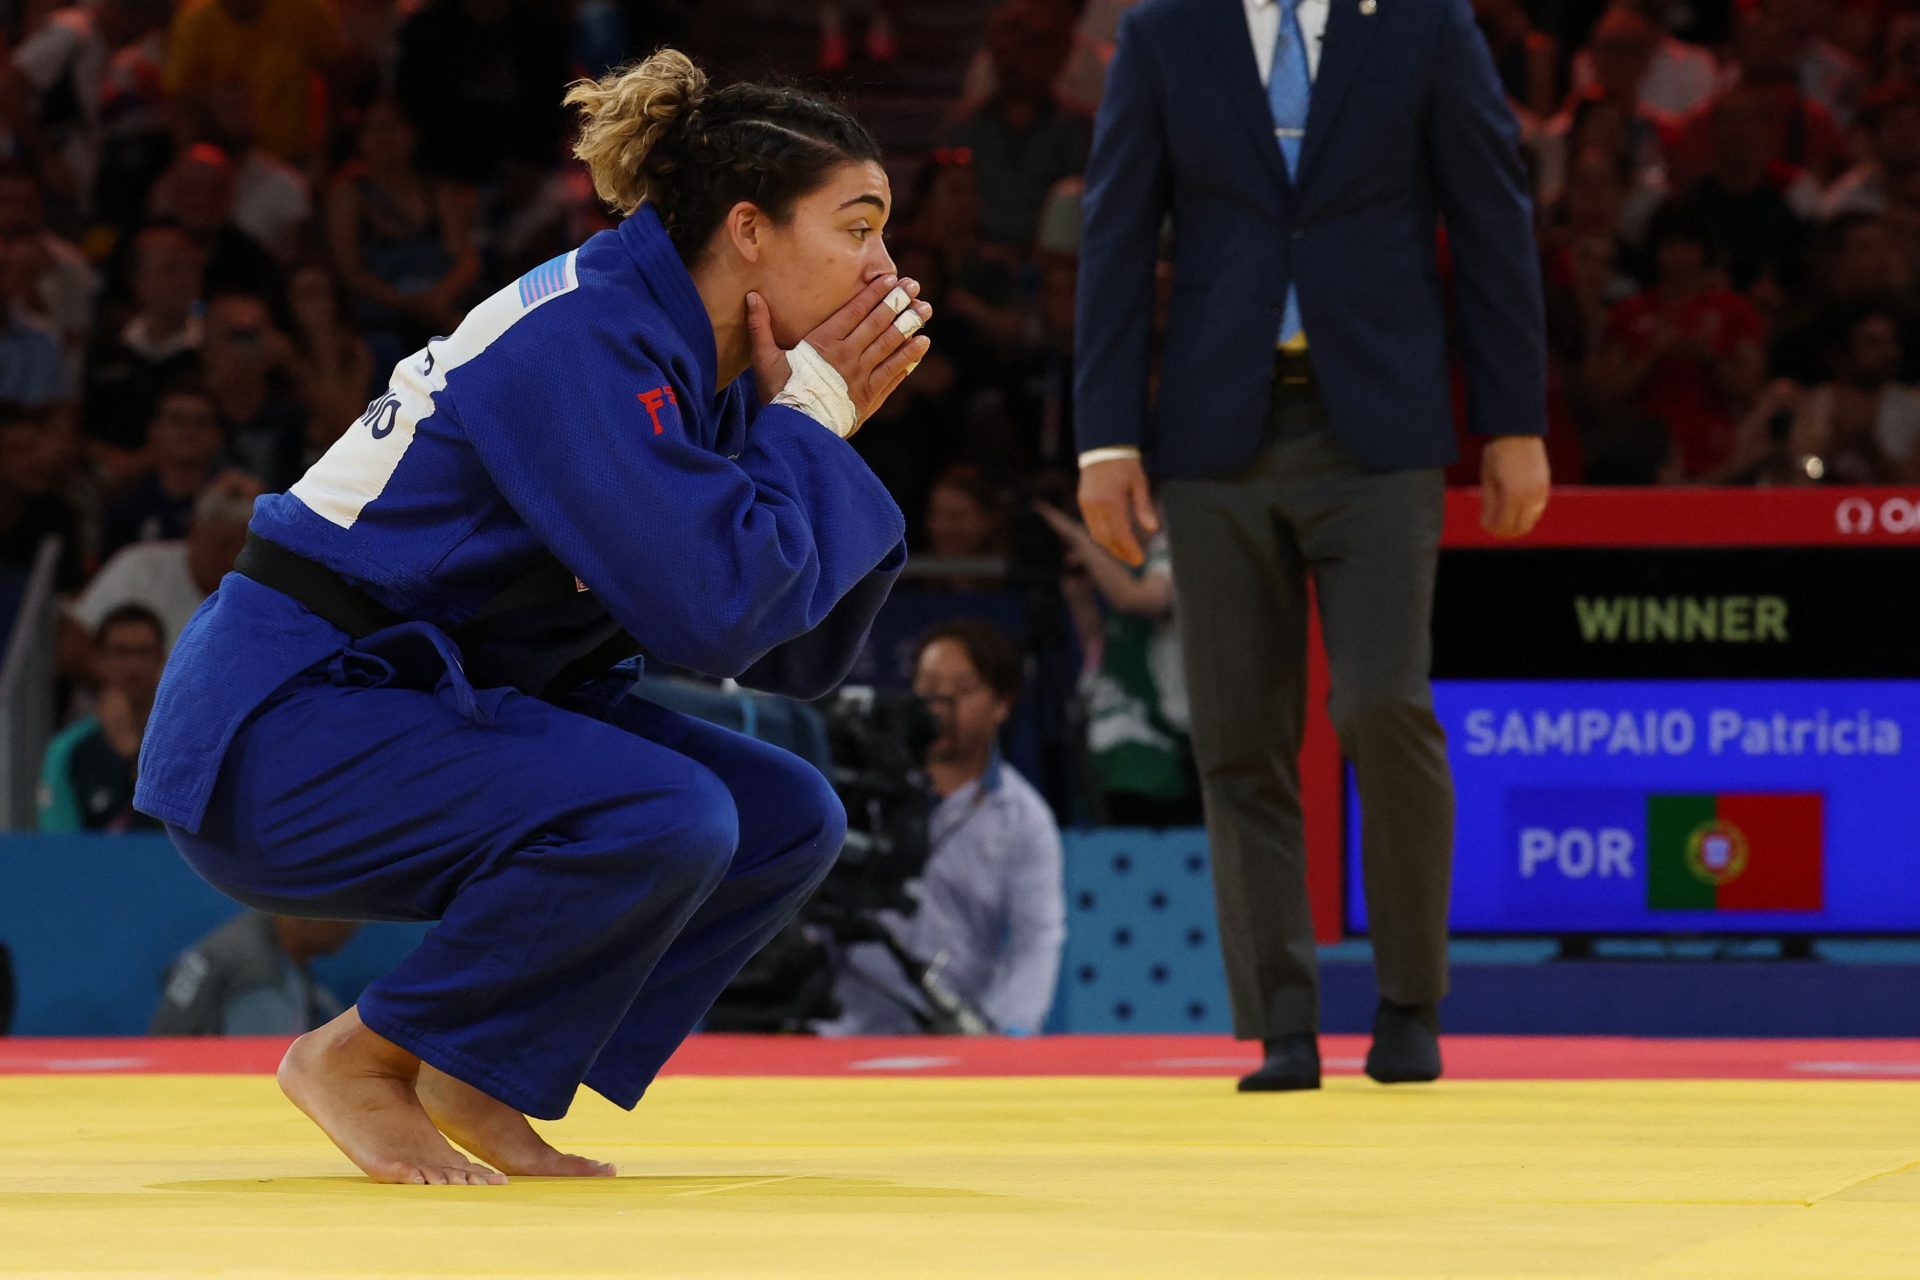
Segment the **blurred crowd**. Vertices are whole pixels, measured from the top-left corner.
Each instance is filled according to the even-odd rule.
[[[1072,728],[1098,797],[1091,815],[1064,799],[1060,775],[1035,779],[1063,814],[1144,821],[1196,820],[1165,547],[1136,573],[1093,546],[1072,513],[1074,303],[1081,173],[1123,0],[941,0],[979,13],[971,48],[920,31],[929,3],[824,3],[795,17],[762,0],[83,0],[0,0],[0,564],[24,573],[47,535],[59,537],[57,587],[71,601],[61,655],[67,713],[124,758],[152,682],[131,650],[166,646],[235,556],[253,496],[288,485],[357,418],[396,360],[453,327],[475,301],[608,224],[568,146],[562,87],[672,39],[727,74],[697,40],[734,22],[795,23],[792,75],[818,74],[853,97],[911,94],[931,64],[957,89],[924,117],[936,122],[890,157],[897,203],[887,233],[898,265],[937,304],[932,355],[854,441],[905,509],[925,570],[902,590],[1011,599],[1030,650],[1077,691],[1071,711],[1039,709]],[[1533,174],[1551,353],[1551,450],[1558,482],[1596,484],[1886,482],[1920,480],[1920,3],[1897,0],[1473,0]],[[123,802],[63,798],[64,819],[101,827],[139,821]],[[70,740],[61,758],[105,758]]]
[[[1920,244],[1920,12],[1903,5],[1822,0],[1738,0],[1707,47],[1679,38],[1669,23],[1676,5],[1639,0],[1606,8],[1577,47],[1535,28],[1519,0],[1480,0],[1483,20],[1519,119],[1534,174],[1549,326],[1557,478],[1603,484],[1682,483],[1904,482],[1920,477],[1920,417],[1916,417],[1913,267]]]

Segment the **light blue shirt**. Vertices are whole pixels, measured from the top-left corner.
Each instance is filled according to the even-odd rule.
[[[1058,827],[1046,802],[1022,776],[996,757],[980,780],[960,788],[937,804],[929,823],[933,851],[926,867],[919,911],[910,918],[885,917],[908,951],[924,960],[938,962],[942,982],[975,1004],[1001,1029],[1020,1034],[1039,1031],[1051,1007],[1065,934],[1062,844]],[[919,1030],[910,1009],[924,1009],[925,1000],[882,946],[866,942],[849,948],[835,994],[844,1007],[841,1017],[821,1027],[822,1034],[913,1034]]]

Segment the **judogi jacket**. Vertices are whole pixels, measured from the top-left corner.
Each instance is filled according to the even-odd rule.
[[[711,324],[693,282],[649,205],[621,224],[533,271],[479,305],[450,337],[437,338],[395,367],[388,390],[289,491],[257,502],[247,553],[185,627],[166,667],[142,750],[135,803],[142,812],[197,832],[229,742],[245,718],[293,676],[353,648],[430,649],[445,665],[440,691],[477,720],[486,717],[489,690],[509,689],[556,699],[634,671],[633,654],[803,699],[828,693],[848,671],[906,558],[903,518],[889,494],[848,443],[805,414],[783,405],[760,406],[750,372],[715,393],[717,355]]]

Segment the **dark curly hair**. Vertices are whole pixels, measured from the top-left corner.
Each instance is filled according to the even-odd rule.
[[[934,625],[918,637],[914,649],[914,661],[916,668],[924,652],[935,643],[950,640],[961,646],[982,682],[1000,699],[1010,704],[1017,700],[1023,684],[1023,658],[1017,645],[995,623],[979,618],[958,618]]]
[[[570,86],[565,104],[580,107],[585,118],[573,153],[587,164],[599,196],[622,214],[630,214],[644,202],[652,203],[682,260],[691,264],[700,257],[713,232],[736,202],[751,201],[779,222],[791,216],[796,201],[819,186],[829,172],[848,161],[879,161],[881,149],[866,129],[841,107],[790,87],[743,83],[710,90],[706,74],[681,52],[665,47],[643,61]]]

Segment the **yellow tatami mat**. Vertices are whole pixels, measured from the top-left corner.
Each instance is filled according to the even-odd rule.
[[[1342,1077],[1319,1094],[1239,1096],[1225,1079],[779,1079],[670,1077],[630,1116],[584,1094],[570,1119],[548,1130],[566,1148],[619,1162],[623,1177],[602,1183],[519,1180],[503,1188],[382,1187],[365,1182],[260,1076],[0,1077],[0,1275],[144,1279],[162,1277],[870,1277],[1633,1277],[1920,1278],[1920,1084],[1888,1082],[1457,1082],[1393,1090]]]

